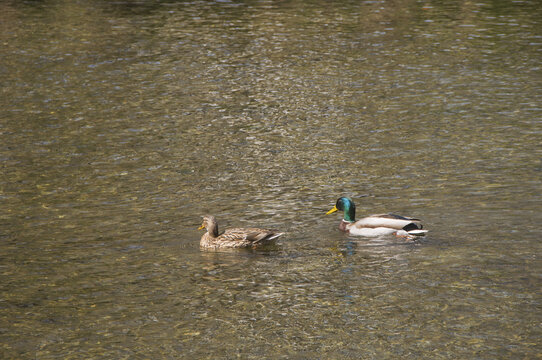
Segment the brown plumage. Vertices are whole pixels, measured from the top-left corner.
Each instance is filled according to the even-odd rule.
[[[201,247],[210,248],[242,248],[262,246],[273,243],[275,239],[282,235],[283,233],[272,230],[257,228],[233,228],[225,230],[222,234],[219,234],[217,221],[213,215],[207,215],[203,217],[203,222],[199,229],[205,228],[208,231],[201,237],[200,244]]]

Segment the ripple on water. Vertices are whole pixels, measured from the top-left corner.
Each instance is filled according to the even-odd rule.
[[[292,2],[99,3],[93,2],[0,3],[2,30],[2,119],[0,123],[0,201],[1,347],[4,358],[103,357],[278,358],[422,358],[428,355],[444,358],[533,358],[539,355],[539,242],[540,164],[539,154],[540,84],[536,81],[540,66],[539,8],[533,2],[486,4],[356,2],[335,4]],[[422,218],[430,234],[414,243],[394,238],[362,239],[345,236],[337,230],[339,216],[323,215],[342,194],[355,199],[358,217],[372,213],[393,212]],[[222,228],[255,225],[287,231],[277,248],[271,250],[206,252],[199,249],[201,214],[215,214]]]

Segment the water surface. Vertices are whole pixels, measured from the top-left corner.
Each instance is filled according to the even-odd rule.
[[[336,1],[204,1],[78,2],[60,1],[0,2],[0,169],[0,353],[2,358],[334,358],[371,359],[400,358],[536,358],[541,356],[541,179],[542,56],[541,9],[537,1]],[[339,216],[325,214],[342,194],[356,200],[358,216],[389,211],[422,218],[430,233],[415,243],[394,238],[372,239],[351,238],[337,231]],[[258,225],[286,231],[277,250],[208,252],[199,250],[201,214],[215,214],[221,227]]]

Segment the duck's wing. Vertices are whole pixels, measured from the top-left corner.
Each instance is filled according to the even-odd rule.
[[[269,241],[277,238],[283,234],[276,231],[257,228],[232,228],[226,230],[220,237],[225,240],[230,241],[249,242],[255,244],[264,241]]]
[[[358,228],[379,228],[381,227],[401,230],[422,229],[421,220],[414,218],[402,216],[394,214],[376,214],[361,219],[356,222],[352,225]]]
[[[391,219],[408,220],[414,222],[421,222],[421,220],[416,218],[408,217],[390,213],[386,213],[388,214],[371,215],[371,217],[375,217]]]

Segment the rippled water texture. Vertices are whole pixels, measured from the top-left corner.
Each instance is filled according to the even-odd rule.
[[[174,358],[411,359],[532,359],[541,357],[542,288],[541,235],[542,8],[538,1],[227,1],[57,1],[0,1],[0,357],[6,359]],[[358,215],[391,212],[422,218],[430,233],[421,240],[350,238],[337,230],[340,215],[325,215],[341,194],[354,198]],[[201,214],[215,214],[221,227],[254,225],[287,231],[276,250],[201,252],[199,246]]]

